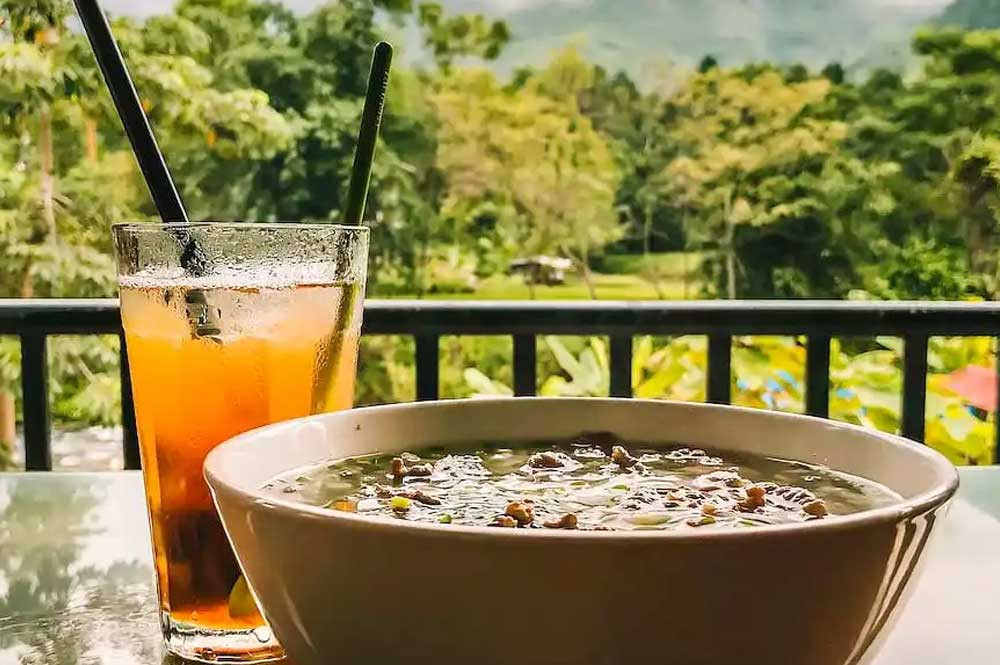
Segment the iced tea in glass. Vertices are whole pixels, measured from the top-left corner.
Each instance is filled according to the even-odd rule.
[[[214,446],[249,429],[291,418],[347,408],[352,406],[368,244],[367,229],[329,225],[200,223],[183,225],[127,224],[114,226],[121,304],[151,530],[163,631],[168,650],[184,657],[209,662],[265,661],[282,655],[248,591],[202,476],[203,459]]]

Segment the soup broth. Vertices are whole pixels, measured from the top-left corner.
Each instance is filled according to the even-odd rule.
[[[902,499],[894,492],[872,481],[801,462],[738,453],[709,451],[688,447],[627,444],[609,433],[590,433],[569,442],[549,442],[526,445],[481,444],[457,448],[431,448],[394,455],[371,455],[335,460],[275,478],[263,488],[272,495],[312,505],[377,518],[444,524],[530,529],[629,530],[670,530],[742,528],[825,519],[889,505]]]

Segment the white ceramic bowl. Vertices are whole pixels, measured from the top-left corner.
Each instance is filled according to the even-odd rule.
[[[930,534],[958,483],[955,469],[935,451],[903,439],[834,422],[801,416],[701,404],[589,399],[503,399],[409,404],[359,409],[291,421],[250,432],[217,447],[206,459],[206,476],[242,567],[275,633],[297,665],[380,663],[510,665],[596,665],[662,663],[674,665],[841,665],[867,662],[902,603]],[[568,439],[583,431],[611,430],[627,441],[670,442],[803,460],[873,479],[901,494],[900,504],[852,515],[798,524],[729,531],[619,532],[525,531],[379,520],[309,507],[263,495],[258,488],[275,475],[328,458],[481,441]]]

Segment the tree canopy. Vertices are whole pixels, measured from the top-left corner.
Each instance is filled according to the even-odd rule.
[[[1000,292],[1000,31],[937,26],[914,34],[911,50],[922,64],[912,76],[880,68],[860,78],[835,61],[819,68],[748,62],[734,67],[708,53],[696,67],[656,62],[642,82],[587,61],[579,43],[569,43],[543,61],[503,76],[490,67],[515,37],[504,22],[476,14],[450,15],[434,2],[338,0],[301,15],[266,0],[179,0],[172,13],[139,21],[115,17],[114,30],[191,215],[203,219],[336,222],[341,216],[373,43],[415,33],[424,56],[397,59],[373,175],[366,223],[373,227],[369,293],[422,296],[504,273],[514,258],[549,254],[569,258],[596,297],[591,273],[610,255],[681,251],[698,259],[700,296],[738,298],[995,298]],[[115,292],[108,225],[156,216],[84,36],[71,29],[69,0],[0,0],[0,263],[0,296],[109,296]],[[56,416],[109,422],[117,417],[115,340],[75,345],[60,340],[53,351]],[[0,338],[0,393],[13,385],[16,349]]]

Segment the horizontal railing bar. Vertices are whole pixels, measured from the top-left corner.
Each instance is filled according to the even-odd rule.
[[[365,334],[433,333],[438,334],[680,334],[765,334],[898,335],[921,332],[930,335],[995,335],[1000,323],[1000,305],[993,303],[887,303],[824,301],[635,301],[590,301],[570,302],[538,301],[396,301],[374,300],[366,303]]]
[[[927,335],[994,336],[1000,327],[1000,303],[920,302],[783,301],[471,301],[373,300],[366,301],[365,334],[421,334],[440,335],[463,334],[630,334],[823,334],[853,336],[923,334]],[[115,334],[121,331],[116,299],[81,299],[73,300],[0,300],[0,335],[39,332],[46,334]]]
[[[24,333],[40,333],[48,335],[71,334],[117,334],[122,330],[117,299],[0,299],[0,335],[12,335]]]

